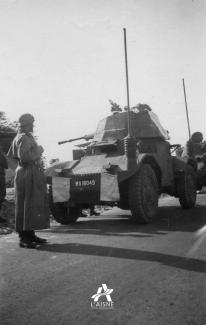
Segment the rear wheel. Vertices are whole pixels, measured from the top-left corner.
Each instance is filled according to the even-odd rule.
[[[137,174],[136,174],[130,179],[128,192],[129,196],[129,206],[131,210],[131,220],[141,223],[147,223],[155,216],[158,206],[158,202],[159,190],[157,177],[155,172],[153,168],[148,164],[143,164],[140,168]]]
[[[52,214],[55,220],[63,225],[72,224],[70,223],[75,223],[77,219],[81,216],[81,209],[78,207],[68,207],[65,205],[66,204],[61,202],[55,203],[53,202],[52,191],[51,187],[50,186],[49,193],[49,206]]]
[[[187,168],[183,175],[178,179],[177,190],[178,195],[181,206],[183,208],[187,209],[192,208],[195,206],[196,200],[196,177],[194,169],[190,166],[187,166]]]

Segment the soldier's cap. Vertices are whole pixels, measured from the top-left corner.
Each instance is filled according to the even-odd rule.
[[[22,115],[21,115],[18,120],[18,121],[21,126],[30,125],[34,123],[34,119],[33,115],[29,114],[31,113],[26,113]]]

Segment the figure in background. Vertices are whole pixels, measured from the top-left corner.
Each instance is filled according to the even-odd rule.
[[[8,156],[18,161],[18,166],[16,170],[14,183],[15,189],[15,223],[16,231],[18,232],[20,241],[19,243],[20,247],[29,248],[36,248],[37,245],[46,243],[45,239],[37,237],[34,230],[44,229],[49,227],[49,212],[47,198],[47,192],[45,178],[40,166],[40,159],[44,149],[38,145],[33,135],[33,129],[34,117],[30,114],[23,114],[19,119],[19,125],[18,132],[12,143],[8,153]]]
[[[185,146],[183,150],[182,157],[185,158],[191,158],[195,159],[195,156],[203,154],[202,153],[202,146],[203,136],[201,132],[195,132],[195,134],[194,132],[188,141],[187,141]]]

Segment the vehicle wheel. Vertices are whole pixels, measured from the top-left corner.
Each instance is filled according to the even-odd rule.
[[[75,223],[77,219],[81,216],[81,209],[78,207],[68,207],[63,203],[62,202],[56,203],[53,202],[52,193],[52,189],[50,186],[49,191],[49,206],[52,214],[55,220],[59,223],[63,225],[72,224],[70,223]]]
[[[194,171],[192,167],[190,166],[188,166],[182,177],[179,178],[177,186],[177,191],[180,203],[182,208],[187,209],[192,208],[195,206],[196,200],[196,176]]]
[[[140,168],[137,174],[134,175],[129,182],[129,187],[128,191],[129,197],[129,206],[131,210],[131,220],[136,221],[140,223],[147,223],[155,216],[158,206],[158,199],[159,193],[158,182],[157,177],[153,168],[148,164],[143,164]]]

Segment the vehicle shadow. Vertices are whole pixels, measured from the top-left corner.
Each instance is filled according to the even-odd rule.
[[[42,246],[38,249],[41,251],[45,251],[58,253],[62,253],[86,255],[101,256],[105,257],[120,258],[132,260],[156,262],[168,266],[196,272],[206,273],[206,261],[200,260],[199,259],[183,257],[166,254],[148,251],[110,247],[86,244],[66,243],[68,244],[53,244]]]
[[[180,207],[174,206],[165,206],[159,207],[157,216],[150,224],[138,224],[130,221],[127,214],[119,215],[114,215],[110,212],[97,217],[81,218],[74,224],[67,225],[53,224],[50,229],[44,230],[42,232],[77,234],[84,234],[110,236],[119,236],[142,237],[150,237],[154,235],[165,235],[172,231],[195,232],[206,224],[206,206],[201,205],[193,209],[185,210]]]

